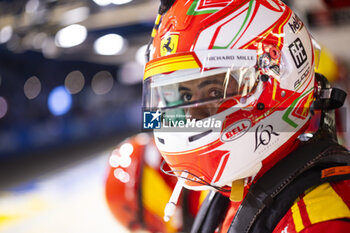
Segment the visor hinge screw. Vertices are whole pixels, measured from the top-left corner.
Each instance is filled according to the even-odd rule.
[[[281,94],[282,97],[285,97],[286,93],[285,91],[282,91]]]
[[[258,103],[257,106],[258,111],[259,110],[263,110],[265,107],[263,103]]]
[[[260,77],[263,82],[267,82],[269,80],[269,76],[265,74],[261,75]]]

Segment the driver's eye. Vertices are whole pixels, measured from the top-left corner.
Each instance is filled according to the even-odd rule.
[[[212,89],[214,90],[210,90],[209,93],[209,97],[216,98],[223,98],[224,94],[222,90],[216,89]]]
[[[185,102],[187,102],[191,101],[192,97],[192,94],[188,93],[184,93],[181,95],[181,99]]]

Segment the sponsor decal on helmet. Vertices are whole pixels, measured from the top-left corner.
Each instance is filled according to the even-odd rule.
[[[304,25],[303,23],[298,16],[294,14],[292,17],[292,21],[293,19],[292,23],[288,23],[288,24],[293,32],[295,34],[299,32],[303,27]]]
[[[309,76],[311,69],[310,65],[309,67],[308,65],[307,68],[298,80],[296,80],[294,84],[294,88],[295,90],[299,88],[301,85],[302,84],[308,79],[305,79]],[[303,68],[302,72],[304,70]]]
[[[297,68],[300,68],[307,60],[307,56],[306,51],[302,42],[300,38],[297,38],[290,46],[289,44],[289,49],[295,64]]]
[[[225,142],[227,142],[235,140],[242,136],[250,129],[251,125],[251,121],[249,120],[243,120],[235,123],[226,129],[224,131],[221,136],[221,140]]]
[[[161,40],[160,49],[161,56],[169,55],[172,54],[176,53],[178,44],[179,36],[180,35],[169,35],[167,36]]]
[[[265,125],[260,125],[256,128],[255,135],[255,148],[254,152],[261,146],[267,146],[270,142],[272,138],[272,136],[279,136],[279,133],[274,132],[273,127],[272,125],[268,125],[264,126]]]
[[[222,49],[219,49],[211,51],[210,52],[209,54],[207,51],[197,51],[196,53],[199,58],[202,62],[204,66],[208,68],[217,67],[252,67],[256,65],[257,56],[256,55],[256,50],[244,49],[234,49],[230,50]]]

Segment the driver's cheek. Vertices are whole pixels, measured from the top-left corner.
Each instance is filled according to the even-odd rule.
[[[192,107],[188,109],[186,115],[189,117],[187,118],[193,119],[200,120],[208,117],[213,115],[217,113],[218,109],[218,104],[214,103],[210,103],[212,104],[208,104],[202,105],[198,107]],[[202,93],[207,93],[208,91],[201,90],[200,93],[198,90],[198,95],[193,95],[192,100],[192,101],[196,101],[209,98],[209,96],[206,96]]]
[[[192,107],[188,109],[186,114],[187,114],[190,119],[194,119],[199,120],[209,117],[217,113],[218,109],[218,104],[205,104],[207,105],[202,105],[199,107]]]
[[[201,106],[199,107],[193,107],[189,108],[187,114],[190,119],[193,119],[200,120],[210,116],[210,109],[206,108],[206,106]]]
[[[208,104],[207,109],[208,107],[209,111],[210,116],[214,115],[218,113],[219,105],[219,103],[211,103],[213,104]]]
[[[210,112],[206,105],[202,105],[199,107],[192,107],[188,108],[186,114],[189,119],[194,119],[198,120],[203,119],[209,116]],[[196,90],[198,91],[193,92],[193,95],[191,100],[195,102],[200,100],[204,98],[203,96],[203,92]]]

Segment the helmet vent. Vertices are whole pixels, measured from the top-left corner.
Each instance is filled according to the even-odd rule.
[[[192,142],[197,140],[203,137],[204,137],[212,132],[212,130],[207,130],[209,131],[206,131],[196,135],[194,135],[188,138],[190,143],[191,142]]]
[[[165,144],[165,143],[164,139],[157,137],[158,141],[163,144]]]

